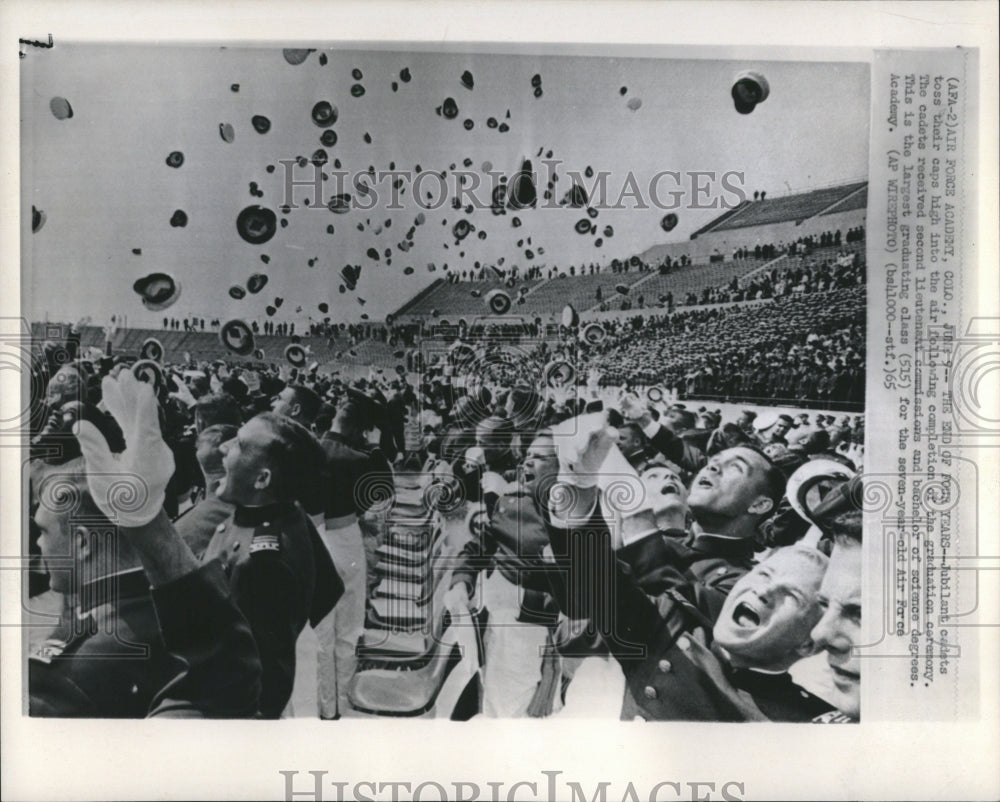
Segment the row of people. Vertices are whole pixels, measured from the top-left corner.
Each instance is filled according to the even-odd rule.
[[[201,485],[200,500],[183,514],[165,516],[182,543],[206,565],[220,566],[231,594],[256,643],[257,693],[252,714],[276,718],[287,708],[296,672],[296,642],[307,623],[316,630],[319,646],[317,670],[320,715],[335,719],[344,708],[364,616],[366,547],[359,520],[387,492],[384,478],[391,473],[387,460],[367,443],[366,434],[373,427],[374,406],[367,396],[341,386],[326,392],[335,403],[318,439],[311,427],[325,406],[315,386],[271,384],[272,394],[248,399],[245,384],[230,375],[218,386],[178,383],[172,395],[164,382],[153,397],[155,432],[141,432],[166,470],[159,505],[176,510],[195,485]],[[119,597],[94,601],[91,596],[126,585],[148,613],[148,588],[130,550],[118,547],[113,514],[98,517],[74,537],[67,534],[82,509],[107,508],[80,490],[76,504],[58,509],[46,504],[40,483],[81,485],[83,441],[73,436],[78,427],[97,427],[109,453],[133,448],[133,439],[118,411],[119,383],[137,384],[126,364],[110,362],[106,374],[88,376],[76,362],[62,365],[49,379],[46,400],[51,414],[32,448],[39,481],[33,481],[32,541],[49,571],[51,589],[67,595],[66,625],[53,634],[30,665],[40,684],[32,687],[32,709],[39,714],[135,716],[149,707],[171,662],[167,658],[150,677],[142,666],[134,667],[143,677],[116,663],[122,651],[109,653],[107,666],[97,660],[78,678],[77,654],[92,658],[104,644],[90,631],[78,632],[80,616],[95,604],[108,616]],[[53,673],[82,689],[80,698],[51,701],[47,695]],[[149,477],[125,475],[122,481],[134,498],[148,496]],[[185,436],[178,440],[168,422],[168,410],[179,410]],[[155,634],[155,620],[148,620],[134,642],[148,645]],[[181,469],[187,443],[191,446],[198,476]],[[358,493],[358,484],[377,476],[375,495]],[[57,580],[56,565],[66,569],[69,582]],[[44,662],[56,666],[39,674],[34,667]],[[111,674],[122,682],[104,683]]]
[[[865,271],[856,252],[842,262],[827,260],[820,264],[790,267],[780,271],[775,270],[753,278],[742,287],[736,277],[727,285],[704,288],[700,295],[690,291],[685,297],[685,305],[712,304],[768,299],[856,286],[865,284]]]

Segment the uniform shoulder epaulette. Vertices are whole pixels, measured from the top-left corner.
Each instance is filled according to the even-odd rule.
[[[279,531],[269,527],[259,527],[253,534],[249,548],[250,554],[261,552],[279,552],[281,549]]]
[[[693,571],[701,582],[710,587],[716,587],[727,583],[731,583],[743,576],[749,569],[732,563],[722,558],[715,558],[711,559],[698,561]]]

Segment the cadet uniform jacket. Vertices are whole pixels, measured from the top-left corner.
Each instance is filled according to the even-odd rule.
[[[653,449],[684,470],[692,474],[696,473],[706,464],[705,453],[693,443],[675,434],[661,424],[657,429],[651,434],[647,435]]]
[[[235,506],[220,499],[214,491],[208,493],[200,502],[184,513],[173,522],[178,533],[186,542],[196,556],[200,556],[204,552],[212,538],[218,526],[231,516]]]
[[[42,717],[140,718],[150,715],[169,717],[248,717],[256,715],[260,690],[260,663],[249,627],[233,603],[218,563],[213,562],[152,591],[141,568],[122,572],[84,587],[80,595],[88,601],[75,627],[63,623],[29,659],[29,714]]]
[[[381,451],[377,449],[367,453],[351,446],[342,435],[336,432],[326,432],[319,441],[326,455],[326,476],[324,482],[322,507],[325,519],[339,519],[349,515],[362,515],[376,502],[384,501],[394,489],[391,468]],[[311,515],[315,510],[309,509]]]
[[[343,585],[317,532],[309,519],[295,503],[288,502],[259,507],[236,507],[231,517],[219,525],[205,552],[204,561],[218,558],[227,574],[235,602],[249,623],[257,644],[263,671],[260,710],[264,718],[280,717],[291,695],[295,672],[295,642],[307,622],[314,626],[330,611],[343,592]]]
[[[480,539],[474,538],[465,544],[458,554],[451,584],[462,581],[474,590],[479,571],[486,571],[487,577],[496,569],[510,582],[523,588],[519,621],[544,625],[555,625],[558,611],[551,598],[548,575],[545,571],[538,570],[536,558],[541,546],[549,541],[546,532],[547,518],[544,507],[537,502],[542,498],[547,499],[547,493],[542,495],[533,482],[518,492],[502,496],[497,500],[489,523]]]

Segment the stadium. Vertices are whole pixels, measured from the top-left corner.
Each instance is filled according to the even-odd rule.
[[[98,427],[112,450],[132,448],[125,420],[132,376],[152,386],[162,438],[146,433],[171,466],[161,507],[200,565],[222,564],[236,599],[253,597],[245,555],[318,551],[291,559],[296,594],[308,588],[311,610],[289,609],[291,636],[278,643],[258,629],[246,603],[265,678],[254,716],[544,717],[588,703],[568,693],[580,658],[555,638],[573,621],[599,615],[537,579],[522,582],[517,571],[540,572],[541,540],[529,555],[505,538],[512,505],[520,511],[513,530],[557,528],[556,495],[532,509],[545,459],[577,496],[596,491],[610,531],[631,515],[655,516],[654,530],[746,542],[735,579],[794,547],[830,556],[851,512],[823,508],[836,497],[848,506],[863,465],[866,356],[867,67],[859,65],[710,62],[612,58],[249,48],[118,48],[72,45],[26,73],[22,289],[27,328],[24,428],[30,442],[32,508],[46,507],[38,478],[55,467],[93,460],[79,426]],[[769,720],[855,719],[856,669],[830,675],[822,653],[760,665],[761,671],[792,672],[807,706],[754,697]],[[736,451],[769,477],[770,497],[731,519],[662,501],[669,495],[693,499]],[[602,693],[625,694],[646,718],[736,720],[757,714],[708,699],[700,710],[656,710],[654,682],[632,688],[635,666],[604,638],[625,673],[606,672]],[[75,593],[58,592],[35,513],[25,527],[33,603],[72,607]],[[223,543],[227,531],[281,506],[286,534]],[[681,597],[707,582],[719,603],[689,615],[714,620],[733,584],[717,589],[693,568],[687,550]],[[636,507],[616,511],[608,477],[632,483]],[[676,484],[654,499],[645,477],[665,470]],[[251,450],[243,440],[265,426],[271,434]],[[505,616],[526,629],[506,644]],[[733,612],[741,628],[765,615]],[[657,192],[663,176],[673,177],[676,193]],[[498,669],[507,650],[521,661]]]

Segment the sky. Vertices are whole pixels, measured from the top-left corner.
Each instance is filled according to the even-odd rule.
[[[127,315],[130,326],[160,326],[164,315],[265,320],[265,307],[283,299],[276,321],[319,319],[318,303],[327,303],[332,321],[380,320],[448,269],[470,269],[475,264],[566,266],[622,258],[664,242],[682,241],[725,209],[693,208],[689,172],[741,173],[729,186],[776,194],[867,177],[869,127],[869,71],[868,64],[645,59],[343,49],[316,49],[300,65],[289,64],[280,48],[70,44],[39,53],[22,62],[22,289],[25,313],[33,319],[74,320],[88,314],[99,324],[112,314]],[[303,204],[316,193],[310,185],[293,191],[297,208],[282,216],[287,168],[280,164],[323,147],[310,110],[323,99],[337,107],[337,144],[324,150],[350,175],[366,170],[447,171],[469,158],[477,175],[485,163],[509,176],[528,158],[537,172],[539,204],[551,176],[538,151],[556,160],[555,202],[571,188],[570,171],[608,173],[606,203],[598,209],[596,235],[575,232],[584,210],[561,207],[511,210],[505,215],[418,206],[410,179],[392,210],[384,180],[376,207],[336,216],[323,206]],[[168,272],[181,283],[181,297],[167,312],[147,312],[132,289],[133,281],[152,272]],[[241,209],[256,204],[272,209],[289,222],[264,244],[249,244],[239,236],[235,222]],[[767,77],[771,95],[748,116],[736,113],[729,92],[736,74],[749,68]],[[660,178],[660,201],[681,188],[677,226],[668,233],[660,225],[665,212],[649,194],[650,179],[666,170],[683,174],[679,186],[668,175]],[[227,291],[259,271],[270,279],[262,292],[235,301]],[[340,292],[339,271],[347,264],[362,266],[356,291]],[[733,202],[737,195],[706,178],[710,201]],[[68,99],[74,116],[58,120],[49,107],[53,97]],[[425,218],[406,253],[397,248],[420,211]],[[475,229],[458,245],[451,229],[462,218]],[[45,226],[31,234],[31,205],[45,211]],[[435,112],[448,97],[459,106],[455,120]],[[250,123],[253,115],[266,115],[272,127],[262,135]],[[184,164],[176,170],[165,163],[172,150],[184,153]],[[322,185],[321,204],[337,191],[333,178]],[[289,168],[295,181],[311,178],[314,169]],[[223,141],[218,128],[227,122],[234,130],[233,142]],[[486,125],[490,116],[510,127],[505,134]],[[420,200],[441,184],[424,178]],[[187,215],[186,227],[170,225],[177,209]],[[460,82],[466,69],[474,76],[471,91]],[[535,97],[534,75],[541,76],[542,97]],[[489,178],[477,196],[489,203]],[[366,88],[359,98],[350,93],[354,83]],[[620,208],[610,208],[628,186]],[[264,197],[250,195],[253,181]]]

